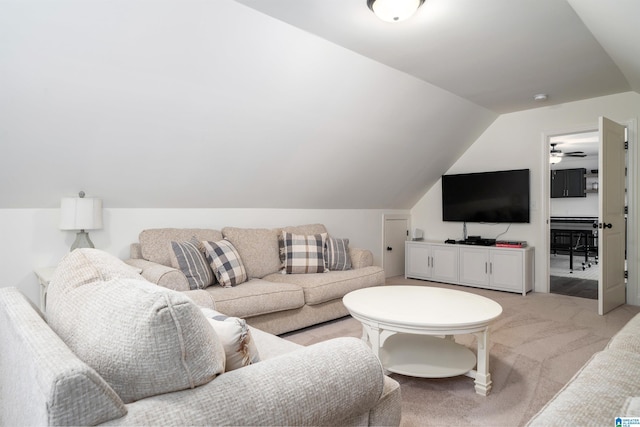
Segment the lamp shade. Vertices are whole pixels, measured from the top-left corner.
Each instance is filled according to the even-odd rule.
[[[424,2],[424,0],[367,0],[368,7],[382,20],[388,22],[397,22],[405,20],[412,16]]]
[[[101,229],[103,225],[102,216],[102,200],[97,198],[61,198],[60,223],[59,229],[64,230],[84,230]]]

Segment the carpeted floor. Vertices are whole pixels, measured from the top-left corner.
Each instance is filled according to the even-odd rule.
[[[395,277],[387,280],[388,285],[406,284],[444,287],[463,290],[489,297],[502,305],[504,313],[492,324],[490,339],[490,370],[494,386],[488,397],[475,394],[472,379],[464,376],[445,379],[424,379],[391,374],[401,385],[403,400],[402,426],[522,426],[567,382],[594,353],[604,348],[612,336],[632,317],[640,311],[640,307],[624,305],[604,316],[597,315],[597,300],[542,293],[529,293],[526,297],[516,294],[484,290]],[[342,319],[284,335],[283,338],[305,345],[341,336],[362,337],[360,323],[350,317]],[[475,349],[475,338],[471,335],[456,336],[456,341]]]

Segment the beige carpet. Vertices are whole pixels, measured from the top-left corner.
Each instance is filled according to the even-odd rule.
[[[488,397],[475,394],[472,379],[463,376],[446,379],[425,379],[392,374],[401,385],[403,400],[402,426],[522,426],[566,383],[594,353],[604,348],[610,339],[640,308],[625,305],[604,316],[597,315],[597,301],[554,294],[530,293],[525,297],[515,294],[433,283],[396,277],[388,280],[389,285],[407,284],[444,287],[468,291],[491,298],[502,305],[503,313],[492,326],[490,340],[490,370],[494,386]],[[349,317],[282,336],[294,342],[305,345],[341,336],[362,337],[360,323]],[[475,338],[471,335],[456,336],[456,341],[475,349]]]

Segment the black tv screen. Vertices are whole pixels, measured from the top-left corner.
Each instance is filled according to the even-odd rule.
[[[528,169],[514,170],[448,175],[442,175],[442,205],[443,221],[502,223],[530,223],[530,203],[529,168]]]

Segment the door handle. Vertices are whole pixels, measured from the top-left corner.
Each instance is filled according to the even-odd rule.
[[[607,228],[611,229],[612,228],[612,224],[610,223],[600,223],[599,226],[599,228]]]
[[[388,251],[392,251],[392,247],[388,246],[387,246],[386,250]]]

